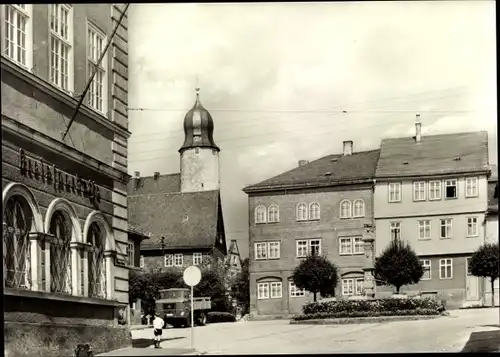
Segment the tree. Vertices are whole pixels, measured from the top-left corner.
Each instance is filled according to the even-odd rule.
[[[495,280],[499,278],[500,251],[498,243],[492,244],[483,244],[472,256],[469,263],[469,268],[472,275],[485,278],[490,278],[491,287],[492,293],[491,300],[492,298],[492,306],[494,306],[494,284]]]
[[[424,273],[423,267],[418,257],[409,244],[405,243],[398,239],[395,240],[391,241],[390,245],[382,252],[381,256],[375,259],[374,270],[374,276],[378,285],[393,285],[396,289],[396,293],[399,294],[401,286],[419,283]]]
[[[138,272],[131,270],[129,274],[129,300],[132,302],[138,299],[138,298],[142,300],[142,304],[143,310],[145,314],[152,314],[155,309],[155,300],[158,298],[160,287],[153,273],[145,272]]]
[[[249,265],[249,258],[242,261],[241,267],[241,271],[236,276],[231,285],[231,294],[238,302],[242,308],[242,313],[245,314],[249,312],[250,302],[250,288]]]
[[[313,293],[315,303],[317,300],[317,295],[318,291],[322,296],[334,295],[334,290],[337,283],[337,269],[334,264],[324,257],[316,255],[310,255],[295,268],[293,274],[292,279],[297,288],[306,290]]]

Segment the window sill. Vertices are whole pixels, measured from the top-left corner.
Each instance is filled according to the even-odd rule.
[[[452,237],[440,237],[441,241],[442,240],[452,239]]]
[[[358,216],[353,216],[352,218],[354,219],[365,218],[365,215],[362,215]]]
[[[478,235],[475,235],[471,236],[466,236],[466,238],[477,238],[480,236]]]
[[[458,199],[458,197],[445,197],[444,200],[453,200]]]
[[[429,238],[417,238],[418,241],[430,241],[433,239]],[[444,237],[443,239],[445,239]]]
[[[444,199],[440,198],[429,198],[429,201],[441,201]]]
[[[401,200],[397,201],[388,201],[388,203],[401,203]]]
[[[465,196],[466,200],[468,198],[478,198],[479,196],[480,195],[476,195],[474,196]]]
[[[352,219],[352,217],[340,217],[341,220],[345,220]]]
[[[428,281],[432,280],[432,278],[426,279],[421,278],[420,281]]]
[[[453,278],[454,277],[445,278],[441,278],[441,277],[438,279],[443,280],[452,280]]]
[[[67,301],[86,304],[102,305],[113,306],[121,306],[122,304],[115,300],[110,300],[98,298],[92,298],[79,296],[59,294],[52,293],[39,291],[24,290],[12,288],[4,288],[4,295],[23,297],[45,299],[60,301]]]

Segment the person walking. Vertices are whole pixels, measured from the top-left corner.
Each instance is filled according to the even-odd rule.
[[[162,334],[162,330],[165,324],[164,319],[160,318],[158,313],[156,312],[155,311],[153,323],[154,333],[154,342],[155,348],[161,348],[160,345],[160,338]]]

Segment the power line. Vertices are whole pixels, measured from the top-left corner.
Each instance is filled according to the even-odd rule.
[[[329,112],[338,114],[361,113],[368,114],[373,113],[379,113],[384,112],[382,111],[368,110],[362,111],[343,110],[341,111],[331,111]],[[256,122],[274,117],[272,116],[266,116],[264,117],[260,117],[249,119],[244,119],[243,126],[248,125],[252,125]],[[148,142],[157,141],[170,138],[174,138],[179,137],[176,135],[171,135],[167,136],[163,136],[160,138],[151,139],[139,141],[135,141],[135,143],[141,143]],[[158,133],[152,133],[146,134],[132,135],[130,142],[134,142],[134,139],[140,137],[154,135],[164,135],[165,133],[160,132]],[[425,112],[429,113],[433,111],[412,110],[400,111],[396,111],[391,111],[383,111],[387,113],[404,113],[411,112],[409,113]],[[290,113],[295,115],[316,114],[322,114],[326,112],[318,111],[312,111],[309,113],[304,112],[302,113]],[[454,97],[458,95],[448,95],[435,98],[431,98],[434,100]],[[272,123],[277,123],[292,120],[288,117],[284,119],[277,119]],[[374,109],[388,107],[395,105],[393,104],[382,106],[378,106],[371,109]],[[218,133],[226,131],[232,129],[230,128],[217,129]],[[444,113],[451,113],[462,112],[460,111],[453,111],[450,110],[446,111],[438,111]],[[177,132],[182,133],[184,129],[179,129],[169,132]],[[414,104],[420,100],[413,100]],[[421,99],[420,101],[426,100],[425,99]],[[462,111],[465,112],[472,112],[470,111]],[[226,121],[225,124],[229,124]],[[461,96],[460,94],[457,96]]]
[[[127,3],[125,8],[121,14],[119,19],[98,61],[91,76],[87,81],[85,89],[81,95],[79,101],[71,119],[70,120],[65,130],[62,135],[62,140],[64,140],[79,110],[88,91],[93,80],[106,53],[110,45],[112,40],[116,33],[131,3]]]

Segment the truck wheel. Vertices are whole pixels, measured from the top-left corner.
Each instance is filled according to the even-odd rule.
[[[190,317],[189,317],[185,319],[185,322],[184,326],[187,327],[191,327],[191,321]]]
[[[198,324],[199,326],[203,326],[207,324],[206,323],[207,319],[205,314],[203,313],[201,313],[198,320]]]

